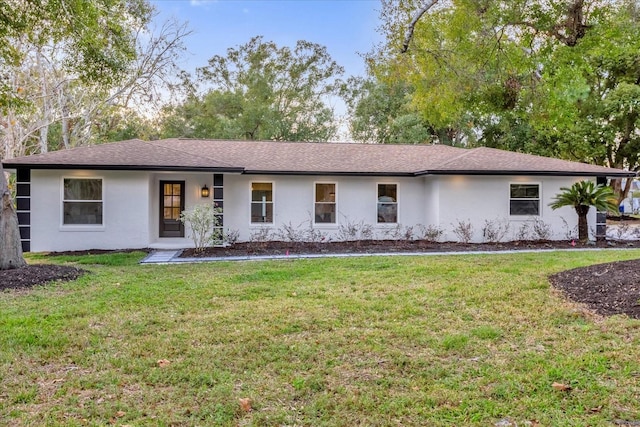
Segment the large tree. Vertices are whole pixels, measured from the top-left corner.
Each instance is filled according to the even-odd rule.
[[[328,105],[329,97],[338,93],[339,84],[338,79],[344,69],[332,60],[325,47],[306,41],[298,41],[294,48],[278,47],[274,42],[266,42],[260,37],[254,37],[247,43],[236,48],[229,48],[225,56],[216,55],[209,60],[208,65],[197,70],[197,80],[186,77],[185,84],[192,89],[191,94],[185,101],[168,111],[164,121],[163,135],[208,138],[305,141],[326,141],[336,137],[337,127],[332,108]]]
[[[137,29],[144,28],[151,18],[152,9],[147,0],[5,0],[0,11],[0,131],[4,144],[1,148],[2,156],[24,153],[24,147],[14,147],[16,129],[20,124],[20,115],[30,115],[36,127],[29,132],[36,135],[40,151],[46,151],[46,142],[52,120],[51,113],[57,103],[69,106],[62,101],[72,90],[73,82],[79,82],[89,87],[113,88],[124,83],[137,59]],[[0,212],[0,269],[15,268],[24,265],[16,216],[3,169],[0,164],[0,194],[2,201]],[[66,132],[62,118],[62,133]]]
[[[366,79],[359,77],[351,77],[343,84],[342,95],[347,103],[351,136],[355,141],[371,143],[425,143],[438,142],[450,145],[458,145],[469,137],[455,127],[444,127],[438,128],[427,121],[424,116],[411,105],[415,87],[405,81],[389,78],[379,79],[374,77]]]
[[[640,93],[640,15],[637,2],[630,0],[508,0],[495,1],[463,0],[397,1],[383,0],[381,28],[387,40],[383,47],[369,55],[369,61],[378,79],[392,78],[407,82],[413,88],[411,106],[431,125],[437,128],[453,128],[467,136],[467,145],[480,144],[635,170],[639,169],[638,157],[640,122],[637,105]],[[619,198],[626,193],[618,184]]]
[[[68,57],[62,42],[51,41],[44,46],[36,45],[20,39],[22,60],[19,64],[6,67],[11,75],[10,87],[17,96],[16,100],[0,111],[0,122],[5,125],[0,135],[0,156],[10,158],[15,156],[101,142],[118,136],[123,128],[132,128],[132,122],[144,123],[140,110],[148,114],[160,109],[158,104],[178,71],[174,65],[183,48],[182,41],[189,33],[185,26],[171,20],[157,27],[138,19],[128,29],[133,39],[135,57],[120,69],[118,78],[86,80],[73,70],[65,66]]]

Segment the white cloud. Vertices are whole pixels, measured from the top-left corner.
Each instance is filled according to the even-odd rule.
[[[208,5],[212,3],[215,3],[219,0],[190,0],[190,5],[196,7],[204,6]]]

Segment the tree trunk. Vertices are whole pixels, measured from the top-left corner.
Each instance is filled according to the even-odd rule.
[[[578,213],[578,239],[583,242],[587,241],[589,238],[589,233],[587,216],[588,210],[588,206],[587,209],[581,209]],[[585,206],[580,206],[583,208]]]
[[[23,257],[17,215],[13,206],[13,202],[1,163],[0,164],[0,194],[2,198],[0,208],[0,270],[14,269],[26,266],[26,262]]]
[[[39,130],[39,139],[40,153],[44,153],[48,152],[48,131],[49,127],[46,123],[50,123],[49,95],[47,86],[46,73],[42,63],[42,54],[39,48],[36,57],[38,69],[41,75],[41,86],[42,110],[41,109],[43,126]]]

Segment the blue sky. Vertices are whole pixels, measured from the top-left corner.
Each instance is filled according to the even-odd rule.
[[[186,21],[194,32],[186,42],[189,52],[180,67],[192,72],[196,67],[206,65],[208,59],[214,55],[225,55],[227,48],[244,44],[253,36],[262,35],[266,41],[273,41],[280,46],[294,46],[297,40],[305,40],[326,46],[333,59],[345,68],[345,75],[365,75],[365,64],[359,53],[368,53],[381,38],[376,32],[380,4],[378,0],[264,0],[245,1],[225,0],[151,0],[160,13],[159,19],[163,20],[173,16],[182,22]]]

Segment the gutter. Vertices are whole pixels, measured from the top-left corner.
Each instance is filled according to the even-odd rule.
[[[611,178],[628,178],[637,176],[637,172],[627,171],[621,171],[617,172],[613,168],[611,171],[595,172],[554,171],[531,171],[509,170],[485,170],[479,171],[457,170],[428,170],[417,172],[413,176],[438,175],[462,175],[485,176],[505,176],[509,175],[542,176],[573,176],[582,177],[586,176],[593,177],[599,177],[603,176]]]
[[[59,164],[38,164],[16,163],[3,163],[4,169],[17,169],[21,168],[35,170],[41,169],[52,170],[73,170],[77,169],[88,170],[111,170],[134,171],[171,171],[194,172],[217,172],[242,173],[245,169],[236,167],[192,167],[170,166],[131,165],[103,165]]]

